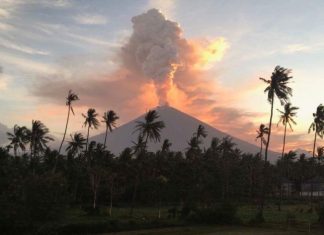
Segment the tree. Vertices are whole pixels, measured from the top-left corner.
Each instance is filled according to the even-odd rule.
[[[110,111],[104,113],[103,119],[105,119],[101,122],[104,122],[106,126],[106,129],[104,143],[104,147],[106,147],[106,140],[108,132],[108,129],[111,133],[114,127],[115,129],[116,125],[116,122],[119,118],[116,113],[112,110],[108,110]]]
[[[68,141],[68,145],[66,149],[67,152],[73,156],[77,155],[79,153],[83,150],[84,145],[86,144],[86,140],[81,133],[76,133],[72,136],[71,134],[71,141]]]
[[[168,140],[170,139],[165,139],[163,142],[161,149],[162,154],[163,153],[167,153],[170,152],[170,148],[172,145],[172,143]]]
[[[267,142],[265,138],[264,139],[264,135],[268,135],[269,133],[269,128],[267,127],[263,124],[261,124],[259,128],[256,132],[257,132],[256,140],[259,139],[260,139],[260,158],[262,158],[262,154],[263,144],[266,144]]]
[[[59,154],[60,154],[62,146],[64,142],[68,126],[70,114],[71,111],[74,116],[74,111],[72,106],[72,102],[79,100],[79,99],[78,95],[72,92],[72,90],[69,90],[68,95],[66,98],[66,104],[68,107],[68,113],[66,123],[65,129],[62,141],[59,148]]]
[[[145,145],[142,135],[139,135],[137,141],[138,142],[132,141],[133,145],[131,148],[133,151],[132,155],[133,154],[138,154],[144,151],[145,149]]]
[[[32,123],[32,129],[30,135],[30,147],[31,155],[34,157],[38,155],[39,153],[43,153],[46,149],[49,141],[53,141],[54,139],[48,135],[49,131],[49,130],[41,121],[37,120],[33,120]]]
[[[206,138],[207,136],[207,131],[206,131],[204,126],[200,124],[197,129],[197,132],[195,134],[198,140],[200,137]]]
[[[267,99],[271,106],[269,125],[269,132],[267,138],[265,153],[264,177],[265,181],[266,179],[267,170],[266,167],[268,166],[267,161],[268,154],[268,150],[270,142],[272,124],[274,101],[275,96],[277,97],[282,105],[289,101],[289,96],[292,96],[292,89],[288,85],[290,79],[292,79],[292,76],[290,76],[291,70],[284,68],[280,66],[276,66],[269,80],[263,78],[259,78],[268,85],[264,91],[267,95]],[[267,187],[266,183],[264,181],[262,196],[261,200],[260,209],[258,213],[258,217],[263,219],[263,210],[265,195]]]
[[[317,107],[316,112],[317,113],[313,113],[313,117],[314,119],[312,123],[309,128],[308,133],[309,133],[312,131],[314,131],[315,135],[314,135],[313,154],[313,159],[315,156],[315,152],[317,137],[318,136],[321,138],[323,138],[324,132],[324,106],[321,104]]]
[[[263,81],[268,85],[264,91],[267,95],[267,99],[270,104],[271,104],[271,108],[269,126],[269,132],[266,145],[265,154],[265,161],[267,161],[268,151],[269,146],[270,142],[273,115],[274,101],[275,96],[278,98],[281,104],[287,103],[289,100],[289,96],[292,96],[292,90],[288,85],[290,79],[292,79],[292,76],[290,76],[291,70],[278,66],[276,66],[273,73],[272,74],[270,80],[264,79],[265,78],[261,78],[259,79]]]
[[[24,126],[22,127],[15,125],[14,128],[13,133],[7,132],[8,138],[8,140],[10,140],[9,146],[11,146],[12,147],[14,151],[14,155],[17,156],[17,152],[20,149],[24,152],[26,148],[26,146],[25,146],[28,142],[28,136],[30,131]]]
[[[142,121],[138,121],[136,126],[135,128],[135,132],[139,131],[144,140],[144,145],[146,149],[147,145],[148,140],[152,140],[155,142],[160,142],[161,134],[160,135],[161,130],[165,127],[165,125],[163,121],[156,121],[159,117],[158,112],[154,110],[149,110],[151,111],[148,111],[144,118],[146,120]]]
[[[282,154],[282,158],[283,158],[285,150],[286,136],[287,124],[288,124],[292,132],[293,130],[291,123],[295,125],[296,125],[296,123],[293,118],[294,117],[295,117],[297,113],[295,112],[300,108],[292,106],[291,103],[286,103],[284,106],[284,111],[277,109],[277,111],[281,114],[277,126],[281,123],[284,125],[284,134],[283,143]]]
[[[98,114],[97,114],[95,109],[91,108],[89,108],[87,112],[87,115],[83,114],[81,115],[85,118],[84,125],[86,127],[88,127],[87,133],[86,146],[86,150],[85,150],[87,153],[88,148],[89,132],[91,127],[97,129],[99,125],[99,122],[97,118]]]

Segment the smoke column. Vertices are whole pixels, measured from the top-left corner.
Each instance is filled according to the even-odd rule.
[[[181,62],[179,58],[179,47],[182,43],[181,34],[181,29],[177,23],[168,20],[157,9],[152,9],[145,13],[132,18],[133,28],[133,32],[127,44],[123,47],[122,54],[123,60],[125,65],[142,73],[146,76],[152,79],[155,85],[160,105],[167,104],[167,95],[168,91],[172,85],[173,76]]]

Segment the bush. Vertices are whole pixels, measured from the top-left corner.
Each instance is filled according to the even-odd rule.
[[[324,226],[324,207],[323,205],[321,206],[317,209],[318,218],[318,222],[323,226]]]
[[[237,216],[237,207],[230,203],[226,202],[225,202],[213,208],[203,209],[199,209],[195,210],[193,214],[192,214],[186,219],[190,222],[205,224],[237,224],[241,223]]]
[[[32,176],[28,179],[26,179],[25,192],[25,199],[24,203],[25,211],[25,219],[29,219],[33,222],[40,222],[51,221],[60,219],[67,204],[67,197],[65,181],[63,177],[58,174],[54,175],[49,173],[48,175],[36,176]]]
[[[291,212],[288,212],[286,216],[286,223],[289,225],[297,223],[296,222],[296,215]]]
[[[100,209],[98,205],[96,208],[95,207],[94,209],[92,205],[85,205],[87,206],[83,206],[82,209],[88,216],[99,216],[100,214]]]
[[[264,223],[265,221],[265,220],[262,213],[259,211],[258,211],[256,215],[255,214],[254,218],[251,219],[249,223],[252,224],[257,224]]]

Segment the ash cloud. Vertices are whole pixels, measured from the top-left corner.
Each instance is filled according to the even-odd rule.
[[[167,92],[172,82],[173,76],[181,62],[180,47],[187,42],[181,38],[182,31],[177,23],[167,20],[162,13],[155,9],[152,9],[145,13],[132,18],[133,28],[133,32],[127,44],[122,49],[122,60],[125,67],[136,71],[153,80],[156,87],[159,103],[163,104],[167,103]]]

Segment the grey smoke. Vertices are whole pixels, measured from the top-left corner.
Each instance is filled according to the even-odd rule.
[[[181,37],[181,29],[177,23],[166,19],[163,14],[156,9],[152,9],[144,13],[132,18],[133,28],[133,32],[127,44],[123,47],[122,54],[123,63],[129,68],[133,69],[154,80],[160,101],[162,103],[167,101],[165,83],[167,83],[170,76],[176,68],[171,64],[179,64],[181,63],[179,54],[181,50],[180,48],[183,43],[183,39]]]

